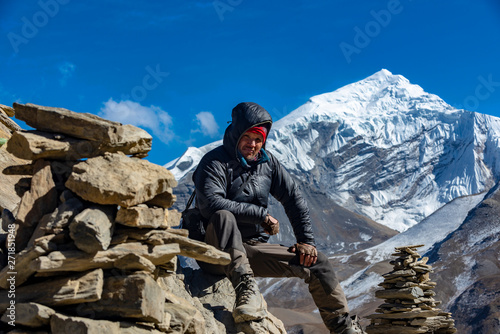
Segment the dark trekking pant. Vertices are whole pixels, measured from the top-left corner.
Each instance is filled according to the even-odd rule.
[[[330,329],[345,327],[350,321],[346,314],[349,312],[345,295],[334,272],[333,267],[326,256],[318,251],[318,259],[316,264],[310,267],[305,267],[299,264],[299,257],[294,253],[289,252],[287,247],[281,245],[250,241],[243,242],[234,215],[227,210],[220,210],[211,217],[206,232],[205,242],[221,250],[227,251],[231,257],[231,263],[226,266],[216,265],[199,262],[201,268],[209,273],[219,275],[226,275],[234,284],[242,274],[252,274],[257,277],[298,277],[303,279],[308,286],[313,299],[326,326]]]

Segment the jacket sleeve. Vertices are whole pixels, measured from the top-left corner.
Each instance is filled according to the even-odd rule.
[[[292,226],[297,241],[315,246],[314,236],[308,208],[306,202],[302,196],[296,184],[290,175],[282,165],[277,160],[273,155],[270,160],[273,164],[273,175],[271,189],[271,195],[277,199],[283,206]]]
[[[227,174],[225,165],[218,160],[207,161],[201,161],[193,177],[196,190],[196,202],[199,209],[204,218],[208,220],[213,214],[219,210],[227,210],[234,214],[239,223],[260,224],[264,219],[267,214],[267,209],[263,207],[254,204],[234,201],[227,199]]]

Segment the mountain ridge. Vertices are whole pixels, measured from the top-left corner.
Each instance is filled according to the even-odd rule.
[[[381,70],[365,79],[342,87],[334,91],[311,97],[306,103],[274,123],[268,138],[267,147],[296,178],[312,189],[324,193],[338,204],[355,213],[366,216],[381,224],[401,232],[414,225],[442,206],[455,198],[485,191],[494,185],[500,174],[499,152],[500,144],[500,119],[490,116],[453,108],[436,95],[427,93],[419,86],[412,84],[401,75],[394,75],[386,70]],[[165,165],[180,180],[193,171],[202,155],[222,142],[218,141],[199,148],[189,148],[184,155]]]

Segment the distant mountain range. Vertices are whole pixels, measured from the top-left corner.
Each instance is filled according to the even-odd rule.
[[[499,256],[500,218],[495,185],[500,179],[500,118],[453,108],[437,96],[428,93],[402,76],[382,70],[365,79],[343,87],[333,92],[315,96],[290,114],[274,123],[266,145],[268,150],[278,157],[297,181],[309,205],[319,248],[328,254],[338,268],[352,308],[363,315],[373,313],[378,302],[373,297],[376,286],[382,279],[380,274],[390,270],[388,262],[394,247],[418,243],[425,244],[420,253],[428,252],[436,272],[431,275],[438,284],[436,290],[443,303],[442,308],[453,311],[461,319],[455,318],[460,333],[500,333],[499,315],[500,295],[500,260]],[[165,165],[178,179],[179,185],[175,191],[178,197],[177,207],[182,209],[192,189],[191,175],[204,153],[221,144],[221,140],[200,148],[190,148],[179,158]],[[276,307],[285,303],[291,308],[308,308],[307,292],[297,288],[295,281],[279,284],[268,278],[259,282],[269,304]],[[272,242],[293,243],[294,239],[289,224],[282,224],[281,233]],[[288,221],[277,201],[271,201],[270,211],[282,222]],[[295,292],[282,299],[276,292],[277,287]]]

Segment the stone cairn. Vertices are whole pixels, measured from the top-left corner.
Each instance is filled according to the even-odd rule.
[[[424,245],[397,247],[394,254],[397,258],[389,263],[394,266],[392,271],[383,275],[384,281],[378,285],[385,290],[376,290],[376,297],[384,300],[384,304],[380,305],[375,314],[368,316],[371,320],[371,324],[366,329],[367,334],[402,334],[425,333],[437,333],[442,334],[455,333],[454,321],[451,317],[451,313],[443,312],[437,307],[441,302],[434,300],[436,282],[430,281],[429,274],[433,271],[431,266],[427,264],[428,257],[421,258],[416,249]]]
[[[177,266],[177,254],[213,264],[229,264],[229,255],[204,243],[190,239],[186,230],[172,228],[179,225],[180,213],[170,208],[176,199],[171,189],[178,184],[169,170],[142,159],[151,149],[152,137],[145,131],[133,126],[109,121],[90,114],[78,113],[62,108],[45,107],[32,104],[15,104],[9,111],[35,130],[25,131],[16,129],[5,145],[9,153],[28,162],[22,166],[11,166],[16,173],[26,174],[30,181],[16,209],[12,211],[2,208],[1,258],[0,285],[0,332],[51,333],[237,333],[243,325],[246,333],[285,333],[282,323],[271,315],[256,325],[246,324],[235,326],[230,315],[234,301],[234,291],[227,280],[208,283],[190,274],[190,284]],[[225,283],[227,294],[219,297],[212,293],[212,300],[203,300],[210,289],[222,291]],[[221,315],[217,320],[213,312],[207,305],[222,297],[214,307]],[[200,298],[194,296],[193,290],[198,290]]]

